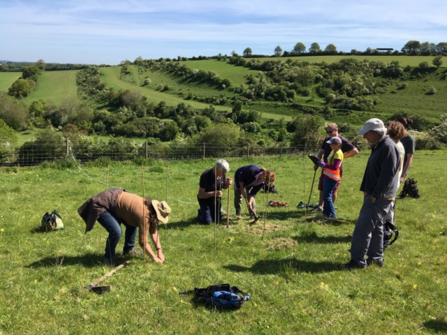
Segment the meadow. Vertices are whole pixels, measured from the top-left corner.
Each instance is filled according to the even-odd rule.
[[[345,171],[336,206],[338,219],[331,223],[318,223],[314,215],[296,207],[300,201],[307,202],[314,174],[311,161],[304,155],[228,158],[232,176],[237,167],[247,164],[257,164],[276,171],[279,194],[260,194],[256,197],[261,220],[250,227],[247,213],[242,220],[236,220],[231,193],[223,193],[224,211],[230,198],[229,229],[222,225],[198,225],[196,197],[200,173],[213,166],[214,160],[144,161],[144,165],[128,162],[105,164],[94,163],[66,168],[57,164],[46,164],[35,168],[3,167],[0,173],[3,197],[0,207],[0,334],[211,334],[433,334],[447,331],[447,231],[445,223],[447,200],[443,195],[447,177],[444,167],[447,162],[446,151],[417,151],[410,174],[418,182],[421,199],[404,198],[396,201],[396,223],[400,231],[399,239],[385,251],[385,267],[348,272],[340,271],[339,266],[349,260],[350,237],[362,203],[359,187],[369,153],[366,149],[345,162]],[[111,187],[125,188],[130,192],[168,201],[172,209],[169,223],[158,228],[167,263],[160,265],[151,263],[148,258],[132,258],[129,266],[120,270],[102,284],[112,286],[111,292],[99,296],[83,288],[111,269],[102,264],[106,233],[99,224],[89,234],[84,234],[85,224],[77,214],[77,208],[91,196]],[[219,283],[235,285],[252,296],[239,310],[230,312],[210,311],[190,296],[178,292]],[[42,234],[39,229],[41,216],[55,208],[62,214],[66,230]],[[287,201],[288,207],[267,207],[268,200]],[[310,203],[316,202],[318,195],[315,182]],[[122,240],[116,250],[121,252]]]
[[[0,72],[0,91],[7,92],[9,88],[10,88],[14,81],[18,79],[21,75],[21,73],[17,72]]]

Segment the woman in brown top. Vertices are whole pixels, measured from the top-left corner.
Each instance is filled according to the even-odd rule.
[[[114,265],[115,252],[116,246],[122,234],[120,223],[126,225],[125,236],[125,242],[123,250],[123,255],[128,254],[140,254],[142,253],[134,248],[137,228],[139,228],[139,244],[147,255],[156,263],[163,263],[165,258],[162,252],[161,244],[157,230],[158,220],[166,224],[171,210],[165,201],[160,202],[156,200],[148,199],[144,199],[137,195],[127,192],[123,189],[110,189],[90,198],[78,209],[78,213],[82,217],[86,224],[86,233],[92,229],[97,220],[109,233],[107,240],[104,259],[104,263],[108,265]],[[148,234],[149,233],[157,253],[154,253],[148,243]]]

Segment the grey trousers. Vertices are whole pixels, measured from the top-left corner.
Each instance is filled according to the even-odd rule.
[[[373,205],[371,202],[371,194],[364,197],[362,208],[355,226],[351,244],[351,259],[360,264],[365,264],[365,255],[374,260],[383,260],[383,226],[385,217],[390,214],[389,213],[392,201],[391,200],[377,199]]]
[[[234,206],[236,211],[236,215],[241,215],[241,211],[242,203],[243,199],[242,194],[240,189],[234,189]],[[256,201],[254,198],[253,205],[253,212],[256,213]],[[248,194],[249,190],[246,189],[246,193]]]

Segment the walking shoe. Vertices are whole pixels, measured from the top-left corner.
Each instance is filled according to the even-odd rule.
[[[133,248],[127,251],[123,252],[123,255],[138,256],[144,255],[142,251],[135,248]]]
[[[310,211],[313,212],[321,212],[323,211],[323,207],[322,206],[318,206],[314,208]]]
[[[367,266],[371,266],[373,264],[378,265],[376,266],[383,267],[384,265],[384,263],[383,259],[378,259],[368,258],[366,262],[367,264]]]
[[[116,266],[115,260],[112,258],[110,258],[104,257],[104,264],[108,266]]]
[[[347,271],[349,271],[353,269],[366,269],[367,267],[366,261],[364,264],[358,263],[351,259],[348,263],[341,265],[341,269]]]

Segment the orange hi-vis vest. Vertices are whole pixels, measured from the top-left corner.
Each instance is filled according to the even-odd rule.
[[[323,174],[328,177],[336,181],[340,181],[341,179],[340,169],[341,163],[339,167],[339,168],[335,170],[327,168],[324,168],[324,170]],[[328,158],[328,163],[331,165],[335,164],[334,163],[334,159],[336,155],[336,152],[332,151]],[[341,157],[336,157],[337,159],[341,159],[342,162],[343,160],[343,153],[341,153]],[[340,150],[339,150],[340,152],[342,151]]]

